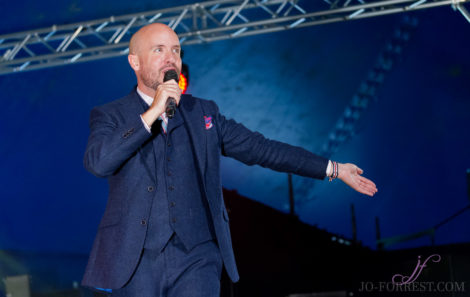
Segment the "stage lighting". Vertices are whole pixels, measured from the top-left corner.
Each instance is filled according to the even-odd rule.
[[[187,82],[187,78],[185,77],[183,73],[180,74],[179,82],[179,86],[182,91],[182,95],[183,94],[186,92],[188,84]]]
[[[179,86],[181,89],[183,94],[185,93],[188,87],[189,83],[189,68],[187,64],[183,63],[179,80]]]

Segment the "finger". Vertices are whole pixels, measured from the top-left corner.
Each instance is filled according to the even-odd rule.
[[[375,194],[376,192],[377,194],[377,188],[374,187],[370,185],[362,185],[364,188],[371,192]]]
[[[159,91],[177,92],[181,92],[181,88],[180,90],[179,85],[172,84],[164,85],[163,84],[158,86]]]
[[[361,176],[357,178],[359,179],[359,180],[367,184],[370,184],[374,186],[375,187],[376,187],[375,183],[371,181],[371,180]]]
[[[377,188],[374,186],[369,184],[365,184],[361,182],[361,185],[366,188],[369,189],[374,192],[377,192]]]
[[[359,192],[361,193],[372,197],[374,194],[373,192],[367,189],[361,188],[359,188],[358,191]]]
[[[360,181],[360,183],[361,187],[362,187],[367,190],[375,194],[377,192],[377,188],[373,185],[369,183],[365,183],[362,181]]]
[[[368,194],[366,195],[373,196],[375,193],[376,192],[372,189],[368,187],[363,190]]]
[[[181,95],[181,91],[178,87],[177,89],[169,89],[165,90],[165,92],[167,96],[175,98],[178,102]]]
[[[160,91],[156,97],[158,97],[160,101],[161,100],[165,102],[167,101],[167,98],[172,97],[176,100],[179,101],[179,99],[181,95],[181,93],[176,90],[167,90],[167,89],[165,90]]]
[[[164,85],[178,85],[178,82],[176,80],[173,79],[163,82]]]
[[[166,104],[169,98],[171,97],[175,99],[178,106],[180,99],[180,94],[177,92],[175,91],[163,90],[161,92],[160,90],[154,99],[154,101],[152,105],[153,106],[157,107],[158,106],[165,108],[166,108]]]
[[[170,80],[160,84],[159,85],[158,87],[164,87],[173,86],[177,86],[175,87],[179,86],[179,83],[174,80]]]
[[[376,190],[376,189],[368,187],[367,186],[366,190],[373,195],[378,192]]]
[[[350,181],[350,186],[357,191],[361,193],[369,196],[373,196],[376,192],[376,190],[375,186],[370,183],[367,183],[368,179],[358,176],[354,176]]]
[[[181,90],[178,85],[160,85],[159,88],[160,91],[171,91],[178,92],[178,90]]]

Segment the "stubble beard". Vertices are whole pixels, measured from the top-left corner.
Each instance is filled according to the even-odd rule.
[[[159,77],[165,67],[169,65],[167,65],[156,71],[151,70],[149,71],[144,71],[142,77],[141,77],[143,82],[145,86],[152,89],[153,89],[155,92],[157,88],[162,82],[159,81]],[[176,69],[177,73],[181,71],[180,70],[177,66],[176,64],[171,64],[170,66],[172,66]]]
[[[145,86],[156,91],[157,87],[161,84],[158,80],[159,72],[147,72],[142,76],[142,80]]]

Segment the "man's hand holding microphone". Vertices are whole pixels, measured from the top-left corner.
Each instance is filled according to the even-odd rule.
[[[176,107],[179,103],[182,91],[178,84],[179,77],[175,70],[171,69],[166,71],[164,75],[163,83],[159,84],[156,90],[153,102],[149,109],[144,113],[142,114],[142,118],[149,127],[165,112],[167,114],[168,118],[172,118],[176,109]]]

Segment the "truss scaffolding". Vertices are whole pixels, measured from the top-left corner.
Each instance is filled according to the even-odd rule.
[[[241,37],[329,23],[353,20],[434,7],[450,5],[468,19],[468,12],[463,5],[470,0],[391,0],[385,1],[337,0],[310,1],[306,0],[214,0],[169,8],[106,18],[65,25],[55,25],[51,27],[15,33],[0,35],[0,75],[119,56],[128,54],[128,45],[131,35],[144,25],[155,22],[166,23],[177,32],[182,45],[188,45]]]
[[[387,73],[391,70],[393,66],[400,58],[404,47],[409,40],[412,33],[418,23],[416,18],[405,16],[394,31],[392,38],[388,41],[376,60],[375,64],[366,77],[361,83],[358,89],[336,122],[327,139],[319,151],[319,155],[329,158],[338,151],[340,146],[351,139],[357,132],[359,128],[361,118],[365,113],[369,107],[377,98],[377,92],[379,88],[383,83]],[[314,188],[315,182],[313,179],[301,178],[297,178],[295,184],[296,196],[301,198],[296,202],[300,205],[314,199]]]

